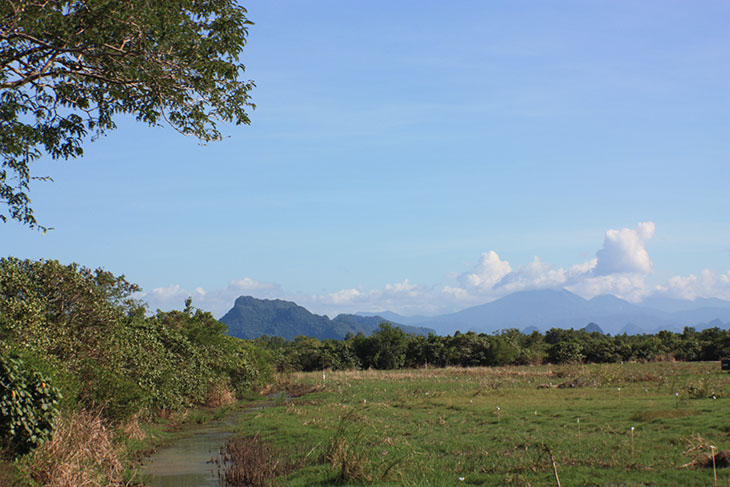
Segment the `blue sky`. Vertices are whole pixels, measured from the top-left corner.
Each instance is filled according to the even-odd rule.
[[[37,219],[55,229],[43,235],[14,223],[0,225],[0,254],[29,258],[53,258],[122,273],[142,286],[152,308],[180,307],[189,293],[197,305],[221,315],[239,294],[293,299],[318,312],[393,310],[407,314],[447,311],[485,302],[517,289],[564,286],[586,297],[606,291],[636,301],[653,292],[677,297],[716,296],[730,299],[730,34],[728,1],[540,1],[371,2],[258,0],[244,3],[254,24],[243,60],[256,85],[251,126],[223,126],[226,140],[202,146],[166,127],[152,128],[121,119],[117,130],[85,147],[85,158],[66,162],[45,160],[35,165],[35,175],[52,175],[54,182],[33,184],[31,196]]]

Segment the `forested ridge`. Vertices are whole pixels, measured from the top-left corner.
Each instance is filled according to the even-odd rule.
[[[384,322],[377,331],[368,337],[362,334],[348,336],[343,340],[323,340],[302,336],[289,341],[279,337],[261,337],[255,341],[271,352],[280,371],[308,371],[324,369],[386,369],[457,366],[488,366],[578,363],[612,363],[634,361],[713,361],[730,356],[730,331],[714,327],[699,331],[687,326],[681,333],[662,331],[656,334],[610,336],[594,331],[552,328],[543,334],[537,331],[525,335],[516,329],[509,329],[493,334],[469,332],[445,336],[430,334],[426,336],[410,335]]]

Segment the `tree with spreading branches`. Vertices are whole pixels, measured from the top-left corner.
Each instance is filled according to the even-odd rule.
[[[218,123],[250,124],[247,110],[255,108],[249,95],[255,83],[241,79],[245,67],[238,59],[246,43],[250,23],[245,9],[234,0],[1,0],[0,5],[0,213],[0,221],[16,220],[33,228],[45,229],[35,219],[28,194],[31,180],[48,179],[31,173],[32,162],[44,155],[64,159],[83,156],[83,143],[115,128],[115,115],[128,114],[149,125],[168,124],[183,134],[193,136],[204,142],[221,139]]]

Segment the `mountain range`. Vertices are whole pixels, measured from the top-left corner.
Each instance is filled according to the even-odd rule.
[[[489,333],[508,328],[546,330],[552,328],[582,328],[592,322],[608,333],[615,334],[655,333],[660,330],[681,331],[684,326],[692,326],[699,330],[714,326],[730,328],[730,302],[717,299],[698,299],[694,301],[659,298],[649,299],[640,304],[634,304],[612,295],[601,295],[587,300],[566,290],[557,290],[536,290],[516,292],[489,303],[468,308],[455,313],[446,314],[410,323],[416,326],[434,328],[438,334],[452,334],[456,331],[472,331]]]
[[[611,295],[601,295],[587,300],[562,288],[562,290],[534,290],[517,292],[488,303],[468,308],[458,312],[429,317],[423,316],[405,316],[389,311],[373,313],[341,314],[333,319],[323,315],[317,315],[291,301],[260,299],[245,295],[237,298],[233,307],[219,320],[227,325],[232,336],[249,339],[266,335],[283,337],[289,339],[302,335],[323,339],[342,339],[348,334],[371,334],[383,322],[388,322],[410,334],[427,335],[430,331],[442,335],[452,335],[457,331],[466,332],[493,333],[503,329],[516,328],[526,333],[554,328],[570,328],[618,334],[656,333],[661,330],[680,331],[687,325],[700,330],[711,327],[730,328],[730,302],[714,298],[706,299],[699,298],[693,301],[663,298],[650,298],[637,305]]]
[[[258,299],[250,296],[242,296],[237,298],[232,308],[219,320],[228,326],[230,336],[246,339],[257,338],[264,335],[275,336],[291,339],[301,335],[322,339],[342,339],[348,334],[362,333],[368,335],[377,329],[382,322],[388,322],[410,334],[426,335],[435,330],[399,324],[380,316],[363,316],[348,314],[340,314],[332,320],[326,316],[314,314],[293,302],[281,300]]]

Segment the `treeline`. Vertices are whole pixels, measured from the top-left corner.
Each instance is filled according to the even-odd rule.
[[[320,340],[301,336],[291,341],[276,337],[263,336],[256,341],[273,354],[278,371],[309,371],[327,369],[388,369],[457,366],[492,366],[552,363],[611,363],[631,361],[677,360],[682,361],[710,361],[730,356],[730,331],[712,328],[699,332],[687,326],[682,333],[662,331],[654,335],[622,335],[612,336],[580,330],[551,329],[545,333],[534,332],[526,335],[515,329],[509,329],[497,334],[456,333],[452,336],[440,336],[432,334],[426,337],[406,334],[398,328],[383,322],[376,332],[369,336],[361,335],[349,336],[344,340]]]
[[[199,404],[216,403],[245,395],[256,383],[267,380],[271,372],[271,359],[265,351],[253,344],[228,336],[225,327],[209,313],[193,308],[189,299],[183,311],[159,312],[149,316],[143,303],[134,298],[139,288],[125,279],[100,269],[94,270],[76,265],[64,265],[52,260],[35,261],[4,258],[0,260],[0,453],[12,457],[25,454],[50,437],[60,414],[89,409],[101,415],[108,424],[120,424],[132,417],[148,416],[163,410],[174,410]]]

